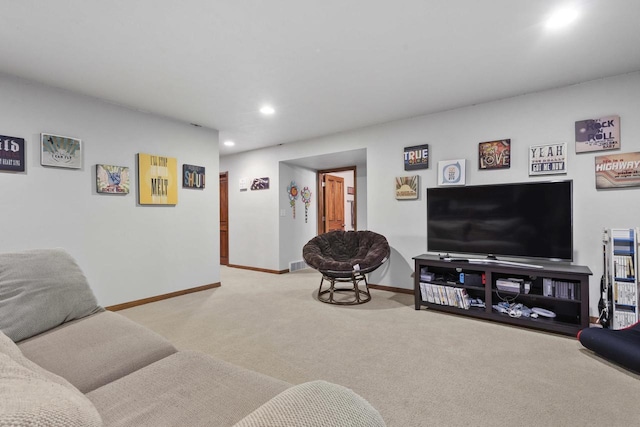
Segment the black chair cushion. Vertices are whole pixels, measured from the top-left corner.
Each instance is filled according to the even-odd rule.
[[[582,345],[608,360],[637,373],[640,373],[640,323],[637,323],[625,329],[615,330],[603,328],[586,328],[581,330],[578,334],[578,338]]]
[[[350,277],[354,270],[354,266],[358,266],[360,272],[365,273],[373,271],[386,261],[390,253],[389,245],[385,237],[372,231],[333,231],[313,237],[303,248],[303,257],[306,263],[326,275],[334,277]]]

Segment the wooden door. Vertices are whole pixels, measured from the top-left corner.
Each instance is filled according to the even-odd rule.
[[[337,230],[344,230],[345,225],[344,206],[344,178],[327,174],[324,177],[324,199],[325,216],[324,227],[326,232]]]
[[[226,172],[220,174],[220,189],[219,193],[220,205],[220,265],[228,265],[229,261],[229,250],[228,227],[228,173]]]

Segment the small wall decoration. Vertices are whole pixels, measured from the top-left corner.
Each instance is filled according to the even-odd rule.
[[[596,188],[601,189],[631,187],[635,187],[640,186],[640,152],[622,153],[614,155],[600,156],[595,157]]]
[[[248,190],[249,182],[249,178],[245,177],[239,179],[239,189],[242,193],[243,192]]]
[[[128,194],[130,186],[129,171],[128,167],[98,164],[96,167],[96,189],[97,193],[120,194]]]
[[[82,166],[82,143],[80,139],[44,133],[41,133],[41,165],[54,167],[80,169]]]
[[[176,205],[178,200],[178,187],[179,179],[177,173],[177,159],[163,156],[140,153],[138,155],[138,182],[139,204],[144,205]]]
[[[301,194],[301,198],[303,202],[305,205],[305,223],[307,223],[308,217],[308,208],[310,204],[311,200],[311,196],[312,194],[309,188],[310,187],[305,186]]]
[[[251,188],[251,190],[262,190],[269,189],[269,185],[270,181],[268,177],[265,177],[261,178],[255,178],[252,183]]]
[[[183,188],[201,189],[205,189],[205,167],[186,164],[183,164]]]
[[[21,172],[25,172],[25,140],[22,138],[0,135],[0,170],[4,171]]]
[[[620,120],[619,116],[608,116],[600,118],[583,120],[575,122],[576,153],[596,151],[611,150],[620,148]]]
[[[466,159],[456,159],[458,160],[438,161],[438,185],[465,185],[465,179],[466,175],[465,173]]]
[[[485,142],[479,143],[479,169],[497,169],[510,168],[510,139]]]
[[[395,191],[397,200],[401,200],[418,199],[418,189],[419,175],[415,175],[411,176],[395,177]]]
[[[424,169],[429,167],[429,153],[428,144],[423,145],[413,146],[404,148],[404,169],[405,171],[409,170]]]
[[[290,185],[287,188],[288,195],[290,202],[291,208],[292,206],[293,217],[295,220],[295,204],[297,199],[299,195],[299,192],[296,184],[295,181],[291,181]]]
[[[347,189],[347,194],[350,195],[355,195],[355,188],[353,187],[348,186]]]
[[[530,146],[529,151],[529,176],[539,175],[567,174],[567,143],[558,143],[556,144],[551,144]]]

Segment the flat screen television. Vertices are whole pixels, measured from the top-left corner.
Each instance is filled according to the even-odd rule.
[[[427,188],[427,251],[443,254],[473,254],[483,256],[502,256],[532,259],[545,259],[571,261],[573,256],[572,204],[572,180],[559,181],[452,187]]]

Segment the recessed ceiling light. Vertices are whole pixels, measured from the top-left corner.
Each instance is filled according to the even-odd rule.
[[[265,105],[260,108],[260,112],[265,115],[271,115],[275,113],[275,109],[271,106],[269,105]]]
[[[578,16],[578,12],[576,9],[567,7],[567,8],[560,9],[554,12],[547,21],[546,26],[551,29],[556,29],[564,27],[568,25],[575,20]]]
[[[224,142],[224,145],[230,147],[235,145],[234,141],[228,140]]]

